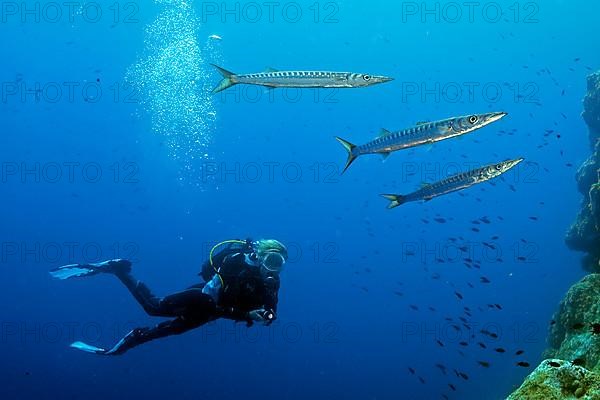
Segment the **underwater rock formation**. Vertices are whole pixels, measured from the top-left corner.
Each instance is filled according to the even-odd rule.
[[[584,111],[582,115],[590,130],[590,143],[592,147],[595,146],[597,141],[600,137],[600,72],[596,72],[588,77],[588,92],[584,100]]]
[[[592,222],[596,225],[596,230],[600,230],[600,170],[598,176],[598,182],[591,186],[590,193],[590,210],[592,217]]]
[[[567,245],[573,250],[585,252],[586,254],[583,260],[583,268],[591,272],[600,272],[600,197],[599,193],[600,183],[600,72],[588,76],[588,92],[584,100],[584,111],[582,115],[589,128],[590,143],[593,153],[589,159],[585,161],[578,171],[576,177],[579,191],[584,195],[583,205],[576,220],[568,231],[566,238]]]
[[[542,362],[538,368],[530,374],[521,387],[506,399],[509,400],[568,400],[572,399],[587,400],[596,400],[600,399],[600,375],[570,362],[558,359],[550,359]]]
[[[570,289],[561,303],[553,321],[549,338],[549,347],[544,354],[545,358],[557,358],[573,362],[579,365],[600,373],[600,274],[591,274],[584,278]]]
[[[544,355],[545,360],[527,378],[521,387],[510,396],[506,400],[544,400],[579,399],[600,400],[600,274],[590,274],[572,287],[560,304],[559,309],[554,318],[549,338],[549,346]]]

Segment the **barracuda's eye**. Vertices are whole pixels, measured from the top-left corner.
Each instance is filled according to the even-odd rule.
[[[502,167],[499,163],[498,165],[495,166],[497,167],[495,167],[497,171],[499,171],[503,168]]]
[[[369,75],[364,75],[363,78],[365,81],[369,81],[371,80],[371,76]]]
[[[475,124],[478,120],[478,117],[476,116],[471,116],[470,118],[469,116],[469,121],[471,124]]]

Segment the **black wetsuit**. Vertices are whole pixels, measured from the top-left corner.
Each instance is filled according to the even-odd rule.
[[[278,298],[279,280],[277,276],[262,276],[258,267],[249,265],[245,261],[245,253],[233,253],[220,258],[217,254],[214,259],[220,259],[220,273],[224,284],[220,291],[219,301],[217,305],[211,296],[202,292],[204,282],[177,293],[163,297],[156,297],[145,284],[135,279],[128,270],[116,274],[148,314],[152,316],[167,317],[174,317],[174,319],[161,323],[152,328],[138,328],[133,330],[123,341],[113,354],[121,354],[133,347],[158,338],[180,334],[220,318],[225,318],[237,321],[243,321],[251,326],[252,322],[248,312],[259,309],[264,309],[270,311],[272,316],[271,321],[275,319]]]

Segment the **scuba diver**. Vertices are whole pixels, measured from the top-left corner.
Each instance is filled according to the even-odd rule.
[[[110,349],[103,349],[80,342],[72,343],[71,347],[91,353],[103,355],[120,355],[132,348],[152,340],[183,333],[220,318],[229,319],[238,322],[246,322],[250,327],[255,321],[269,326],[276,318],[276,314],[280,282],[279,275],[288,257],[287,248],[277,240],[260,239],[256,241],[244,240],[230,240],[219,243],[211,249],[208,261],[203,264],[201,274],[204,282],[190,287],[183,291],[163,297],[156,297],[146,285],[131,275],[131,262],[123,259],[116,259],[93,264],[73,264],[60,267],[49,272],[53,277],[62,280],[77,277],[85,277],[103,273],[113,274],[127,287],[133,296],[150,316],[175,318],[161,323],[152,328],[135,328]],[[215,250],[223,246],[222,250],[214,254]]]

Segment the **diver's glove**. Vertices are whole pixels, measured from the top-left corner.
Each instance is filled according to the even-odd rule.
[[[256,322],[260,322],[266,325],[270,325],[276,318],[274,311],[262,309],[258,309],[256,310],[250,311],[248,314],[249,319]]]

